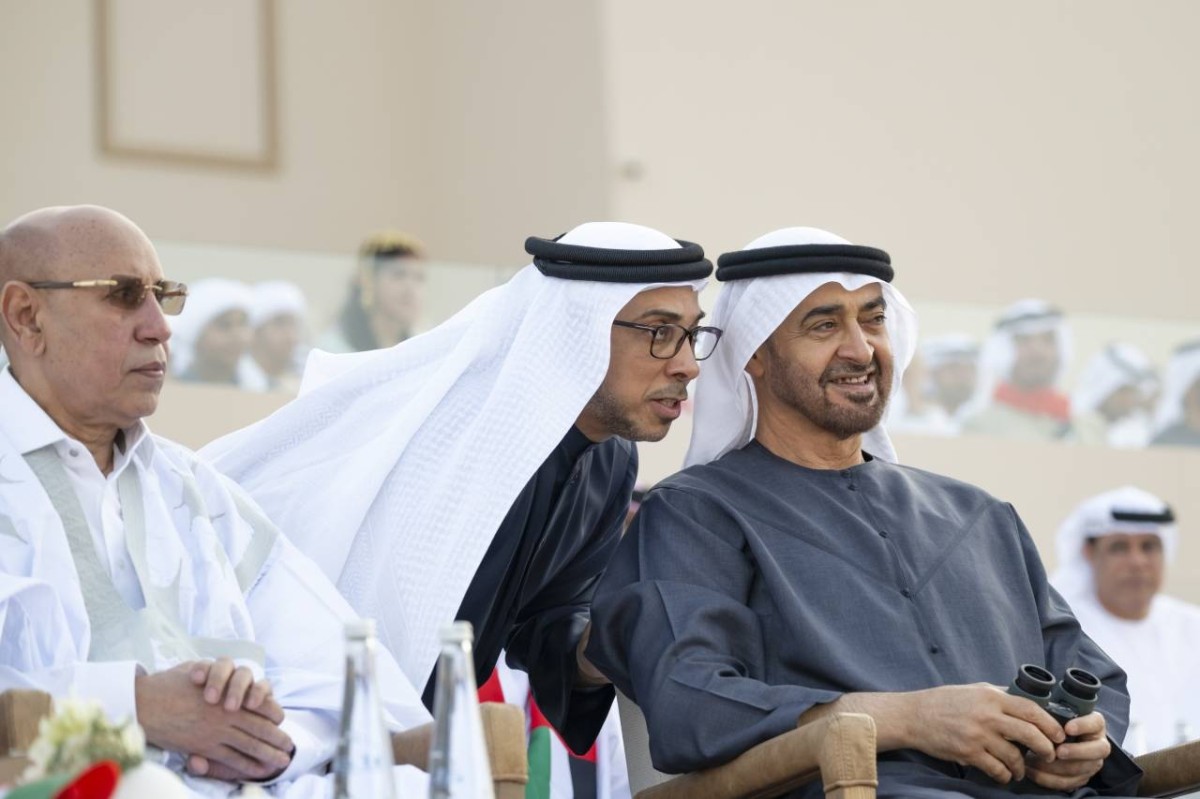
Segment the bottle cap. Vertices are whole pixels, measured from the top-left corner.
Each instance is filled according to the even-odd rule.
[[[466,621],[456,621],[444,626],[440,629],[439,636],[442,643],[450,643],[473,642],[473,628],[470,622]]]
[[[376,623],[374,619],[364,618],[347,621],[345,624],[345,635],[347,639],[362,639],[375,637],[376,633]]]

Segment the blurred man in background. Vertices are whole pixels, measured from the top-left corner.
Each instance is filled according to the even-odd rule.
[[[249,352],[245,358],[245,370],[256,375],[256,381],[262,384],[265,390],[283,391],[295,394],[300,386],[300,366],[304,353],[303,345],[307,338],[307,302],[301,289],[291,281],[277,280],[257,284],[254,288],[254,301],[250,317],[253,334]]]
[[[247,369],[243,359],[250,347],[252,335],[249,319],[254,306],[254,295],[250,287],[240,281],[217,276],[196,281],[190,288],[188,307],[172,323],[173,340],[172,355],[172,371],[181,381],[230,385],[249,390],[263,390],[265,386],[260,375]]]
[[[1178,347],[1173,353],[1166,367],[1163,393],[1156,417],[1157,432],[1151,443],[1157,445],[1200,446],[1200,340],[1194,340]]]
[[[1200,694],[1190,689],[1200,671],[1200,608],[1161,593],[1165,570],[1178,551],[1178,531],[1172,509],[1158,497],[1138,488],[1126,487],[1095,496],[1081,503],[1060,527],[1056,543],[1058,568],[1051,581],[1069,602],[1084,630],[1127,672],[1130,701],[1130,726],[1124,746],[1135,755],[1192,740],[1200,729]]]
[[[982,361],[985,382],[982,386],[981,408],[964,421],[964,432],[1046,439],[1062,439],[1070,433],[1070,401],[1057,387],[1069,362],[1071,352],[1068,331],[1061,312],[1042,300],[1028,299],[1013,304],[1001,314],[985,346]]]
[[[1084,368],[1072,397],[1072,422],[1075,438],[1082,443],[1105,445],[1118,448],[1139,448],[1148,445],[1152,432],[1153,406],[1158,394],[1159,383],[1152,362],[1139,348],[1125,342],[1115,342],[1109,344],[1091,358]]]
[[[394,231],[384,231],[371,236],[360,247],[358,267],[337,320],[317,341],[317,348],[334,353],[357,352],[389,347],[412,336],[421,311],[425,278],[425,257],[423,244],[410,235]]]

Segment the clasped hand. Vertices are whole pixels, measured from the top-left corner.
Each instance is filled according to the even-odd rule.
[[[978,768],[1000,784],[1027,778],[1044,787],[1062,791],[1070,791],[1082,786],[1100,769],[1111,748],[1107,740],[1104,717],[1096,712],[1069,721],[1065,728],[1047,712],[1030,700],[1008,694],[998,687],[986,684],[944,686],[920,692],[916,723],[921,732],[917,748],[935,757]],[[1072,743],[1065,742],[1068,735],[1077,738]]]
[[[290,762],[294,746],[288,735],[279,727],[285,717],[266,680],[256,681],[249,668],[236,666],[228,657],[213,661],[187,662],[158,673],[138,676],[135,681],[137,715],[148,742],[163,749],[187,754],[187,767],[191,773],[217,779],[232,781],[265,780],[280,774]]]

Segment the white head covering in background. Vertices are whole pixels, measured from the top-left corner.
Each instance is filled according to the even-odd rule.
[[[753,354],[807,296],[826,283],[835,282],[852,291],[872,283],[880,283],[887,304],[888,328],[894,358],[893,398],[901,388],[903,373],[915,351],[917,335],[916,315],[909,303],[890,283],[868,274],[848,271],[826,271],[762,276],[724,282],[710,324],[725,330],[720,345],[705,363],[697,382],[693,433],[685,465],[707,463],[751,441],[757,424],[757,403],[753,382],[744,369]],[[830,269],[847,269],[843,264],[858,258],[874,262],[875,267],[888,263],[886,254],[870,248],[857,248],[839,236],[816,228],[794,227],[771,232],[752,241],[741,252],[776,248],[781,257],[795,257],[804,251],[797,247],[811,248],[805,257],[822,258],[824,253],[843,252],[843,256],[829,256]],[[864,434],[863,448],[871,454],[892,462],[898,458],[882,423]],[[858,251],[858,256],[844,254]]]
[[[972,337],[963,333],[949,333],[924,339],[920,345],[920,352],[927,368],[933,370],[951,363],[977,363],[980,352],[980,344]]]
[[[294,282],[283,280],[260,282],[254,286],[254,300],[250,315],[250,325],[256,329],[266,322],[278,316],[289,315],[297,317],[302,324],[306,324],[308,308],[306,299],[301,289]]]
[[[1173,561],[1178,545],[1178,531],[1169,508],[1161,499],[1141,489],[1126,487],[1086,499],[1061,526],[1056,544],[1059,566],[1051,581],[1068,602],[1084,631],[1126,671],[1130,699],[1129,726],[1122,746],[1135,755],[1192,740],[1200,729],[1200,694],[1187,689],[1200,671],[1200,608],[1160,592],[1153,597],[1147,616],[1141,619],[1120,618],[1106,609],[1096,594],[1092,571],[1083,549],[1086,539],[1113,534],[1156,534],[1162,539],[1165,564]]]
[[[1170,513],[1170,508],[1164,501],[1144,490],[1131,486],[1127,486],[1092,497],[1080,504],[1068,517],[1059,528],[1056,539],[1057,568],[1051,579],[1052,584],[1071,603],[1077,598],[1095,596],[1092,568],[1083,551],[1086,539],[1113,534],[1157,534],[1162,539],[1166,564],[1173,560],[1178,545],[1178,533],[1172,517],[1171,521],[1164,521],[1164,516]]]
[[[329,574],[357,611],[380,621],[380,636],[415,685],[424,685],[438,652],[437,628],[453,618],[491,539],[519,492],[565,435],[602,382],[608,367],[612,320],[638,292],[671,284],[699,291],[712,268],[699,248],[645,227],[620,223],[592,223],[578,226],[554,243],[532,238],[526,248],[538,256],[507,283],[481,295],[443,325],[387,349],[347,355],[311,354],[300,397],[263,421],[207,446],[203,453],[252,493],[271,519]]]
[[[1059,384],[1065,375],[1072,357],[1072,339],[1061,311],[1046,301],[1039,299],[1022,299],[1007,307],[996,320],[993,331],[984,342],[981,353],[977,398],[971,404],[977,408],[989,405],[997,384],[1010,381],[1016,358],[1016,336],[1037,334],[1049,331],[1054,332],[1059,358],[1059,366],[1051,385]]]
[[[254,304],[254,294],[248,285],[239,281],[218,277],[212,277],[189,283],[187,301],[183,311],[178,316],[168,317],[172,330],[170,345],[171,362],[174,374],[183,374],[189,370],[194,360],[196,345],[204,330],[214,319],[231,310],[242,310],[249,316],[252,312]]]
[[[1133,387],[1138,391],[1143,402],[1149,402],[1159,387],[1153,364],[1143,351],[1131,344],[1114,341],[1092,357],[1085,366],[1071,399],[1073,418],[1097,413],[1101,405],[1116,391],[1125,387]],[[1126,417],[1107,424],[1107,440],[1109,445],[1119,447],[1140,447],[1147,444],[1151,435],[1150,415],[1148,411],[1135,411]]]
[[[1160,432],[1183,420],[1183,405],[1185,396],[1189,390],[1200,378],[1200,338],[1179,346],[1173,353],[1166,366],[1164,373],[1163,391],[1155,417],[1155,433]]]

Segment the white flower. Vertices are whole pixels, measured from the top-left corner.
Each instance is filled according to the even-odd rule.
[[[56,701],[54,713],[39,722],[39,734],[27,753],[32,762],[21,778],[25,782],[56,774],[72,774],[98,760],[114,760],[123,771],[139,764],[144,757],[145,741],[143,730],[131,719],[126,719],[119,724],[113,724],[106,717],[99,702],[70,698]]]

